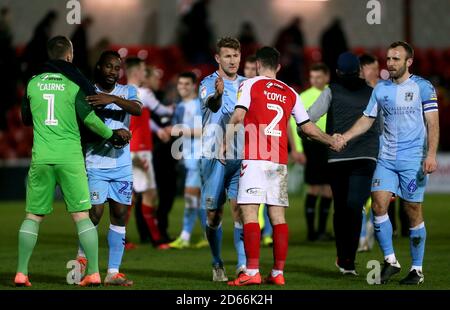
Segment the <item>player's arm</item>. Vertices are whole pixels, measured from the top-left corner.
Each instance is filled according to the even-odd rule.
[[[238,134],[238,138],[241,131],[241,124],[243,124],[245,116],[247,112],[247,108],[244,106],[239,106],[237,105],[227,126],[226,127],[225,139],[224,140],[221,147],[222,149],[221,154],[225,155],[225,153],[234,154],[234,148],[233,150],[234,144],[235,134]]]
[[[75,105],[76,109],[76,112],[78,116],[89,129],[103,138],[108,139],[112,137],[113,131],[103,123],[101,119],[97,116],[93,110],[92,106],[86,101],[86,97],[83,91],[80,90],[76,97],[76,101]]]
[[[132,115],[136,116],[140,116],[142,112],[142,105],[139,100],[130,100],[114,96],[114,102],[124,110]]]
[[[136,116],[140,116],[142,112],[141,102],[137,100],[130,100],[119,97],[114,95],[100,93],[96,95],[92,96],[85,97],[93,107],[107,105],[113,102],[124,110],[132,115]]]
[[[242,124],[244,120],[247,110],[245,107],[241,106],[236,106],[236,108],[229,122],[230,125],[233,125]]]
[[[21,112],[22,120],[23,124],[27,126],[33,126],[33,122],[31,110],[30,101],[26,90],[26,92],[22,100],[21,108]]]
[[[287,133],[288,139],[289,144],[291,149],[291,156],[294,161],[299,164],[304,165],[306,162],[306,158],[304,153],[303,152],[302,144],[299,137],[296,132],[296,125],[295,120],[292,116],[288,123]]]
[[[140,97],[141,100],[144,106],[149,108],[151,112],[159,116],[171,116],[174,112],[174,110],[172,106],[166,106],[161,103],[156,97],[153,92],[147,89],[139,93]]]
[[[331,147],[334,150],[338,150],[342,149],[343,145],[334,138],[320,130],[313,122],[311,122],[307,113],[305,110],[303,105],[299,96],[297,96],[297,100],[294,106],[292,113],[295,119],[300,132],[305,135],[312,139]]]
[[[142,112],[142,104],[137,94],[136,88],[129,86],[128,89],[129,91],[128,98],[126,99],[114,95],[102,93],[93,96],[89,96],[86,98],[92,106],[100,106],[107,105],[113,102],[124,110],[132,115],[136,116],[140,116]]]
[[[337,144],[335,139],[321,130],[312,122],[308,120],[307,122],[299,123],[297,123],[297,125],[305,135],[312,139],[322,143],[334,149],[341,149],[341,147],[337,147]]]
[[[437,163],[436,156],[439,140],[439,118],[438,111],[432,111],[434,112],[425,113],[426,124],[427,126],[428,145],[427,156],[424,162],[424,166],[423,168],[425,173],[430,173],[434,172],[437,168]]]
[[[171,116],[173,113],[173,108],[170,106],[166,106],[157,101],[157,103],[155,107],[150,109],[152,110],[151,111],[155,113],[156,115],[161,116]],[[157,100],[156,97],[155,99]]]
[[[311,121],[315,123],[316,122],[324,115],[328,112],[331,103],[332,97],[332,93],[330,89],[329,88],[325,88],[320,95],[313,104],[308,110],[307,112]]]
[[[233,141],[234,139],[235,132],[238,132],[235,130],[235,126],[239,124],[243,124],[245,116],[247,112],[247,108],[245,106],[237,105],[228,124],[230,125],[230,126],[233,130],[228,129],[229,126],[227,126],[226,135],[224,144],[226,145],[228,141]]]
[[[379,110],[378,103],[376,97],[376,87],[372,92],[368,105],[363,113],[362,117],[358,119],[352,127],[342,135],[342,137],[346,143],[352,139],[368,131],[372,126],[378,115],[378,108]]]
[[[205,104],[207,108],[209,108],[213,113],[217,112],[220,108],[222,104],[222,97],[224,90],[224,83],[223,79],[220,76],[216,79],[215,84],[215,91],[213,95],[208,97],[206,100]]]
[[[430,173],[434,172],[437,168],[437,163],[436,156],[439,140],[439,118],[437,98],[436,92],[433,86],[428,81],[425,83],[421,83],[420,86],[421,95],[423,110],[426,122],[427,130],[427,137],[428,143],[427,156],[423,164],[423,169],[424,173]]]
[[[342,135],[343,138],[346,143],[356,137],[368,131],[372,126],[375,120],[375,118],[364,115],[362,117],[358,119],[354,125],[346,132]]]

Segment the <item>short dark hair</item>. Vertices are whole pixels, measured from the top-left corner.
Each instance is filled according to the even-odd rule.
[[[194,84],[197,82],[197,77],[195,73],[190,71],[186,71],[188,72],[184,72],[180,74],[179,74],[178,78],[190,78]]]
[[[256,55],[252,55],[248,56],[245,60],[245,63],[249,62],[252,63],[256,63]]]
[[[141,63],[145,63],[143,62],[145,61],[137,57],[130,57],[126,59],[125,62],[126,69],[128,70],[132,68],[137,67],[141,65]]]
[[[377,57],[371,54],[365,53],[359,56],[359,58],[360,66],[363,67],[363,66],[375,63],[377,61],[378,61]]]
[[[66,54],[72,47],[71,41],[66,37],[64,36],[57,36],[50,39],[47,43],[47,50],[48,56],[51,60],[55,60],[60,59],[66,55]]]
[[[105,62],[108,57],[115,57],[121,60],[121,57],[119,53],[115,51],[111,50],[107,50],[109,51],[104,51],[101,55],[97,63],[97,65],[101,65]]]
[[[397,42],[393,42],[389,47],[389,49],[392,49],[400,46],[404,48],[407,54],[407,58],[405,59],[414,58],[414,51],[412,47],[407,42],[401,41],[395,41]]]
[[[324,63],[320,62],[316,63],[315,63],[310,66],[310,71],[321,71],[326,74],[329,74],[330,72],[330,70],[328,66]]]
[[[221,48],[229,48],[233,49],[241,51],[240,50],[241,48],[240,43],[236,38],[228,37],[223,37],[217,41],[216,48],[216,52],[219,53]]]
[[[280,54],[278,50],[272,47],[266,46],[261,48],[256,52],[256,57],[257,61],[260,61],[262,66],[268,68],[275,70],[276,70],[280,62]]]

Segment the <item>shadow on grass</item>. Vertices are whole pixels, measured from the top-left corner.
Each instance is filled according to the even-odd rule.
[[[192,271],[193,272],[185,271],[166,270],[150,269],[146,269],[127,267],[126,270],[128,273],[132,273],[140,276],[140,277],[144,276],[147,277],[165,279],[163,278],[184,279],[189,280],[200,281],[204,282],[210,280],[209,278],[204,276],[198,272]]]
[[[344,278],[343,277],[336,268],[336,270],[325,269],[310,265],[294,264],[289,264],[289,268],[288,272],[293,272],[301,274],[305,274],[313,278],[321,278],[331,280],[338,280],[342,278]]]

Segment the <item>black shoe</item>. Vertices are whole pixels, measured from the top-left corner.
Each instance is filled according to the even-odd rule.
[[[400,281],[400,284],[403,285],[418,285],[423,283],[424,281],[424,276],[422,272],[416,270],[416,269],[412,269],[405,278]]]
[[[381,284],[386,284],[393,275],[400,272],[401,268],[401,267],[397,260],[394,264],[389,263],[386,261],[385,260],[383,268],[380,275],[380,280]]]

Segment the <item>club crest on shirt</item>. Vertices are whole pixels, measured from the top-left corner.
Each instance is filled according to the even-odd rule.
[[[91,192],[91,201],[95,201],[99,200],[99,192]]]
[[[408,102],[413,100],[414,94],[413,92],[406,92],[405,95],[405,101],[407,101]]]
[[[206,86],[203,86],[201,89],[200,93],[200,97],[203,99],[205,98],[207,94],[207,90]]]

